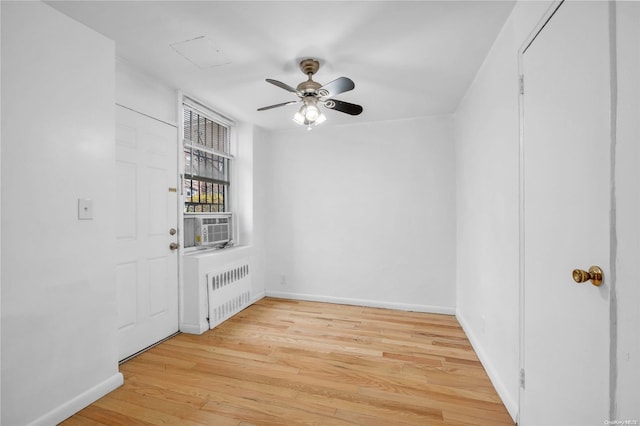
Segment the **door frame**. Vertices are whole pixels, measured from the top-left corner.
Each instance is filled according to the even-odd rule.
[[[609,327],[610,331],[609,350],[610,357],[609,372],[609,419],[615,419],[615,413],[617,362],[617,302],[615,289],[616,277],[616,237],[617,233],[615,215],[616,210],[615,173],[616,126],[617,118],[617,81],[616,58],[616,20],[615,0],[610,0],[609,5],[609,44],[610,66],[610,131],[611,167],[610,216],[610,258],[608,268],[607,284],[610,289],[610,308]],[[518,409],[516,421],[519,425],[521,409],[523,405],[524,391],[525,330],[525,238],[524,227],[525,197],[524,163],[525,155],[524,130],[524,88],[526,84],[524,77],[524,54],[566,0],[554,0],[525,40],[518,51],[518,77],[519,81],[518,102],[519,128],[519,376]]]

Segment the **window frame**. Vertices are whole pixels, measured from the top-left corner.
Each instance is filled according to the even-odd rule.
[[[185,232],[185,218],[206,217],[231,217],[231,224],[232,246],[238,245],[237,203],[236,205],[238,187],[235,163],[237,159],[235,154],[237,150],[237,126],[236,121],[214,110],[190,95],[179,92],[178,101],[179,134],[178,147],[178,165],[180,185],[180,201],[178,206],[179,220],[183,231],[181,235]],[[192,146],[195,149],[227,159],[228,163],[227,177],[228,179],[227,190],[225,194],[225,212],[185,212],[186,201],[185,180],[187,175],[185,169],[185,148]],[[185,131],[184,120],[185,106],[212,121],[227,128],[228,134],[228,154],[208,147],[203,147],[185,138]],[[181,236],[180,240],[184,252],[188,253],[194,251],[219,249],[215,247],[184,247],[184,235]]]

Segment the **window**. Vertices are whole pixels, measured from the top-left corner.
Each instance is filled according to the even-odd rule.
[[[229,176],[230,163],[232,158],[230,151],[230,127],[207,116],[185,103],[183,116],[184,142],[184,190],[185,198],[184,209],[185,213],[204,213],[225,212],[229,211],[228,197],[230,181]]]
[[[231,153],[231,140],[232,122],[227,120],[197,103],[185,98],[183,105],[183,162],[184,169],[183,182],[184,212],[184,248],[199,246],[206,247],[226,245],[232,242],[232,220],[230,199],[231,169],[234,157]]]

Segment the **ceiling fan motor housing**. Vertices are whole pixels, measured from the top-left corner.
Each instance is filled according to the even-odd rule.
[[[300,62],[300,68],[302,72],[308,76],[308,80],[303,82],[298,85],[296,89],[300,92],[307,96],[315,95],[317,91],[322,85],[312,80],[312,76],[318,71],[320,65],[318,61],[311,59],[307,59]]]
[[[320,65],[319,62],[313,59],[306,59],[300,62],[300,68],[301,70],[305,75],[314,74],[318,71]]]
[[[322,85],[318,83],[310,79],[310,80],[303,82],[298,85],[296,89],[300,92],[304,94],[306,96],[310,96],[315,95],[317,91],[321,86]]]

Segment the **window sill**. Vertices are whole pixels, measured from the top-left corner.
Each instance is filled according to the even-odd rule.
[[[183,250],[183,256],[188,257],[200,257],[216,255],[220,254],[224,254],[243,250],[248,249],[252,246],[244,245],[235,245],[230,247],[218,248],[191,248]]]

